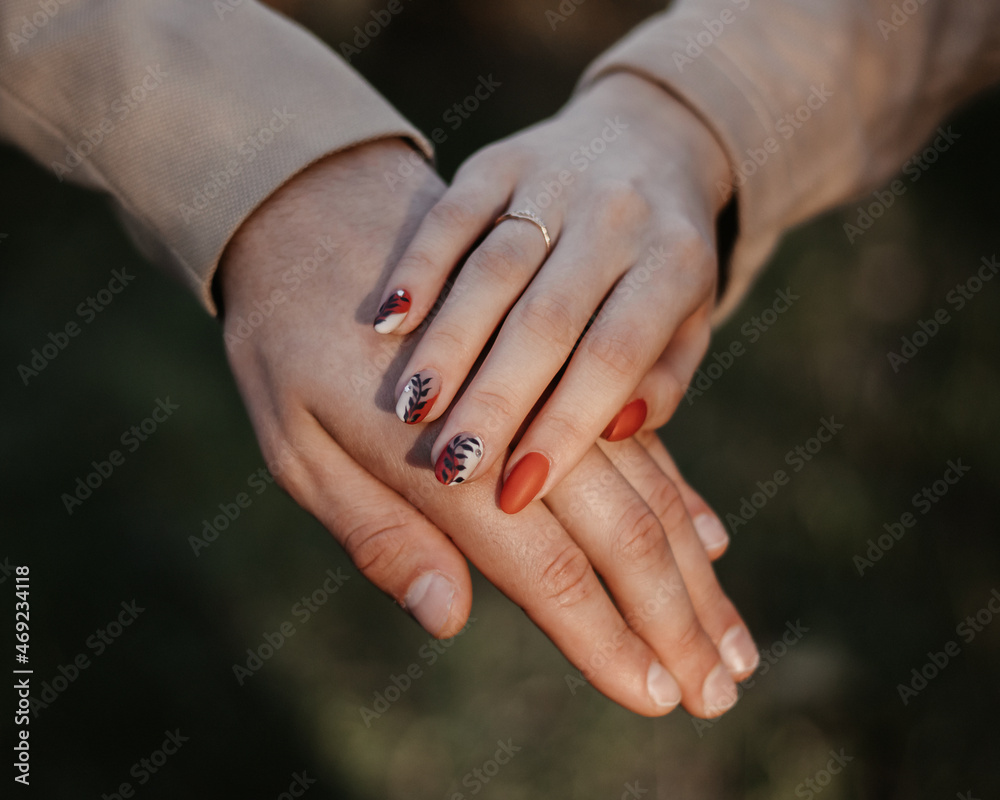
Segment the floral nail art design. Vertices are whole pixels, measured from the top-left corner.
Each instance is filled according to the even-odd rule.
[[[411,306],[412,300],[407,291],[398,288],[381,306],[374,322],[374,330],[383,334],[390,333],[401,325]]]
[[[435,374],[429,371],[423,371],[413,375],[400,394],[395,409],[397,417],[402,421],[408,424],[416,424],[425,419],[430,412],[440,392],[440,380]]]
[[[465,432],[454,437],[438,457],[435,469],[435,475],[440,482],[445,485],[452,485],[461,483],[468,479],[477,467],[483,456],[483,442],[476,436]]]

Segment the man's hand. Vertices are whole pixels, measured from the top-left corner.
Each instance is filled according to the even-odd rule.
[[[266,458],[280,484],[333,533],[366,577],[402,604],[434,635],[451,636],[461,628],[471,607],[471,585],[463,554],[529,615],[599,690],[635,712],[652,716],[669,712],[680,701],[697,716],[716,716],[737,699],[733,677],[742,678],[756,665],[756,652],[745,626],[719,586],[677,488],[661,471],[662,456],[630,441],[593,450],[548,499],[511,518],[496,507],[502,460],[460,493],[439,484],[429,466],[429,453],[438,425],[417,429],[395,423],[393,383],[413,344],[408,338],[379,336],[370,327],[382,284],[419,223],[445,187],[427,166],[391,188],[385,178],[409,149],[400,140],[366,144],[328,158],[303,172],[271,197],[240,229],[228,248],[220,273],[228,355]],[[613,603],[597,576],[598,571],[616,599]]]

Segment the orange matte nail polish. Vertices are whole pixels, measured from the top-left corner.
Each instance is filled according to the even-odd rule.
[[[501,510],[508,514],[514,514],[519,512],[533,500],[544,484],[550,467],[548,459],[540,453],[533,452],[523,457],[513,469],[504,483],[501,493],[499,503]]]
[[[601,437],[610,442],[617,442],[630,437],[637,432],[645,421],[647,414],[647,406],[644,400],[638,399],[627,404],[602,432]]]

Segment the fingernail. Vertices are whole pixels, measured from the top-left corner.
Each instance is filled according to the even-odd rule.
[[[723,662],[727,667],[732,677],[742,676],[753,671],[757,667],[760,657],[754,642],[747,629],[742,625],[737,624],[731,627],[723,636],[719,645],[719,652]]]
[[[461,483],[469,479],[483,457],[484,452],[483,443],[477,436],[467,433],[460,433],[452,439],[438,457],[435,467],[435,475],[440,482],[445,485],[452,485]]]
[[[730,709],[736,702],[738,698],[738,690],[725,665],[720,663],[712,671],[706,679],[703,685],[703,702],[706,714],[716,716]]]
[[[501,510],[508,514],[514,514],[520,511],[532,501],[544,485],[550,466],[548,459],[540,453],[532,452],[523,457],[513,469],[504,483],[499,502]]]
[[[659,662],[654,660],[650,665],[647,676],[647,690],[656,705],[664,708],[676,706],[681,701],[681,690],[675,679]]]
[[[706,512],[699,515],[693,520],[694,527],[705,549],[709,551],[714,551],[726,545],[729,541],[729,537],[723,525],[715,515]]]
[[[646,402],[640,398],[627,404],[612,420],[601,434],[601,438],[611,442],[616,442],[629,438],[637,432],[645,421],[648,411]]]
[[[441,572],[428,572],[417,578],[408,589],[404,601],[404,606],[428,633],[436,636],[444,627],[448,620],[456,588],[452,581]]]
[[[413,374],[400,394],[395,409],[395,413],[400,420],[408,424],[416,424],[425,419],[430,412],[440,392],[441,383],[436,373],[428,370]]]
[[[385,300],[379,309],[373,325],[376,332],[386,334],[396,330],[403,322],[411,306],[411,298],[408,292],[402,289],[398,289]]]

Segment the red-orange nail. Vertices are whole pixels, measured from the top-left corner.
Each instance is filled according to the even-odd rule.
[[[504,483],[501,493],[499,503],[501,510],[508,514],[518,513],[532,501],[545,483],[550,466],[548,459],[540,453],[534,452],[523,457],[513,469]]]
[[[602,432],[601,437],[610,442],[617,442],[633,436],[641,427],[645,421],[648,412],[646,402],[640,398],[627,404]]]

